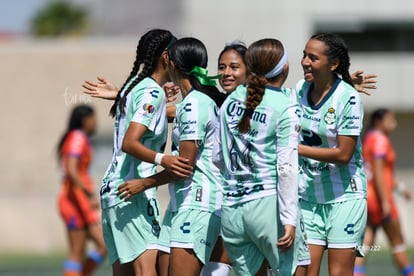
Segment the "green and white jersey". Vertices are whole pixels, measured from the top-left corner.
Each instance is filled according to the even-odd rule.
[[[338,136],[360,136],[362,128],[363,114],[363,109],[358,92],[350,85],[338,78],[330,90],[321,103],[315,105],[311,102],[309,93],[313,85],[303,80],[297,84],[296,89],[298,98],[302,111],[301,129],[302,139],[301,143],[308,146],[324,148],[334,148],[338,146]],[[366,197],[366,180],[363,167],[361,140],[359,138],[352,158],[349,163],[345,165],[322,162],[308,158],[300,157],[299,162],[301,168],[301,172],[300,195],[304,200],[317,203],[330,203],[346,201]]]
[[[245,111],[245,102],[247,90],[245,86],[240,86],[229,95],[220,110],[220,123],[217,129],[215,154],[213,156],[215,164],[223,169],[224,185],[224,198],[223,205],[230,206],[267,196],[282,193],[286,196],[281,201],[293,199],[283,209],[288,210],[297,209],[297,195],[298,191],[297,180],[297,164],[298,160],[297,149],[299,138],[299,107],[287,97],[279,88],[267,86],[262,100],[255,110],[250,119],[251,127],[247,133],[239,133],[238,125]],[[290,219],[291,223],[295,226],[296,212]]]
[[[122,151],[122,145],[125,134],[131,122],[135,122],[146,126],[147,130],[141,139],[141,143],[148,148],[158,152],[164,151],[167,135],[166,101],[164,90],[151,78],[147,77],[137,84],[127,96],[125,114],[121,113],[118,107],[116,114],[114,128],[114,144],[112,161],[108,168],[102,181],[100,192],[102,208],[108,208],[122,201],[116,194],[119,186],[128,180],[136,178],[144,178],[152,175],[156,173],[156,165],[139,160],[128,154]],[[152,198],[156,197],[156,188],[145,190],[144,195],[148,198]]]
[[[181,141],[195,140],[197,144],[197,155],[193,175],[186,179],[177,181],[169,185],[170,197],[170,201],[169,210],[174,211],[188,209],[203,210],[220,215],[222,200],[222,181],[220,173],[218,169],[212,162],[212,154],[214,138],[215,125],[217,121],[218,112],[218,108],[214,101],[208,96],[201,92],[196,90],[190,90],[181,103],[177,105],[176,117],[173,124],[172,136],[173,148],[179,151],[179,145]]]

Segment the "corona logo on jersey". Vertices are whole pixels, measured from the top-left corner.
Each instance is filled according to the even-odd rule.
[[[327,113],[325,114],[324,121],[329,125],[333,124],[334,122],[335,124],[336,119],[335,110],[332,106],[331,108],[329,108]]]
[[[149,113],[153,113],[155,110],[154,106],[148,103],[147,103],[143,105],[143,110]]]
[[[245,110],[245,109],[240,102],[235,100],[230,103],[229,104],[226,111],[227,111],[228,116],[232,117],[236,116],[240,117],[244,114]],[[259,111],[255,110],[251,116],[251,119],[254,121],[259,122],[263,124],[266,124],[267,114]]]

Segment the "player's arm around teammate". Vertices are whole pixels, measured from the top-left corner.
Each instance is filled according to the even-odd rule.
[[[304,186],[301,193],[301,205],[310,246],[311,262],[308,271],[308,275],[318,275],[323,252],[328,248],[328,266],[330,275],[352,275],[354,261],[362,239],[366,221],[366,182],[362,164],[362,153],[360,139],[362,124],[363,112],[358,93],[353,87],[351,77],[348,70],[350,65],[348,53],[345,43],[339,36],[328,34],[320,34],[311,37],[304,49],[302,63],[305,81],[299,82],[297,89],[302,112],[301,126],[302,130],[302,142],[299,146],[300,164],[302,168],[304,180]],[[341,221],[335,221],[335,217],[341,217]]]
[[[103,209],[103,231],[114,275],[156,275],[156,267],[157,246],[159,231],[159,213],[158,202],[155,189],[148,191],[144,194],[130,201],[126,202],[116,194],[119,185],[130,178],[137,177],[142,178],[153,174],[156,170],[157,159],[155,157],[163,148],[166,141],[167,131],[167,122],[165,114],[165,94],[161,86],[169,79],[167,70],[168,60],[166,50],[177,40],[168,30],[151,30],[141,37],[137,47],[137,55],[130,75],[119,92],[111,109],[111,113],[115,118],[113,158],[102,181],[101,190],[101,202]],[[131,124],[143,125],[146,130],[141,136],[139,142],[146,147],[152,153],[151,160],[142,160],[140,155],[135,157],[122,151],[123,140]],[[183,163],[183,166],[191,167]]]
[[[171,250],[169,261],[169,275],[199,275],[202,267],[209,259],[218,235],[220,224],[219,212],[221,205],[220,172],[211,162],[213,142],[214,128],[217,118],[218,107],[224,98],[217,89],[213,80],[206,75],[207,53],[205,46],[199,40],[192,38],[184,38],[177,41],[169,52],[170,62],[169,69],[172,80],[179,85],[184,100],[178,107],[173,129],[173,144],[177,149],[180,156],[185,156],[194,167],[193,175],[185,180],[177,181],[170,185],[170,193],[171,199],[168,210],[173,214],[170,223],[169,243]],[[121,195],[139,193],[149,187],[161,185],[174,179],[165,171],[148,178],[129,181],[122,185],[117,192]]]

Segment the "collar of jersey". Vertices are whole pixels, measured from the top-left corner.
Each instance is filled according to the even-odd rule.
[[[280,87],[273,86],[269,85],[266,85],[266,87],[267,89],[275,91],[280,92],[282,91]]]
[[[194,88],[195,87],[191,87],[190,89],[185,96],[186,98],[191,92],[196,91]]]
[[[318,110],[321,106],[325,105],[324,104],[330,97],[334,92],[339,84],[341,80],[340,78],[337,78],[329,91],[322,100],[319,104],[315,105],[312,101],[310,96],[310,92],[313,88],[314,86],[313,82],[308,88],[307,95],[307,99],[309,106],[314,110]]]

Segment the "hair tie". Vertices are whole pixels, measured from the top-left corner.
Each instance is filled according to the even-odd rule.
[[[219,79],[221,76],[222,75],[208,76],[207,77],[208,71],[208,70],[204,68],[198,66],[194,66],[194,68],[190,71],[190,75],[194,76],[200,83],[201,85],[210,86],[216,86],[216,84],[215,79]]]
[[[165,47],[164,51],[165,51],[169,50],[172,45],[176,42],[176,39],[173,35],[170,41],[166,47]]]
[[[225,43],[225,47],[239,46],[246,47],[245,43],[240,40],[236,40],[232,41]]]
[[[288,61],[288,57],[287,52],[285,48],[283,48],[284,52],[282,57],[280,60],[272,70],[264,75],[266,79],[270,79],[275,77],[279,75],[283,72],[284,67],[287,63]]]

